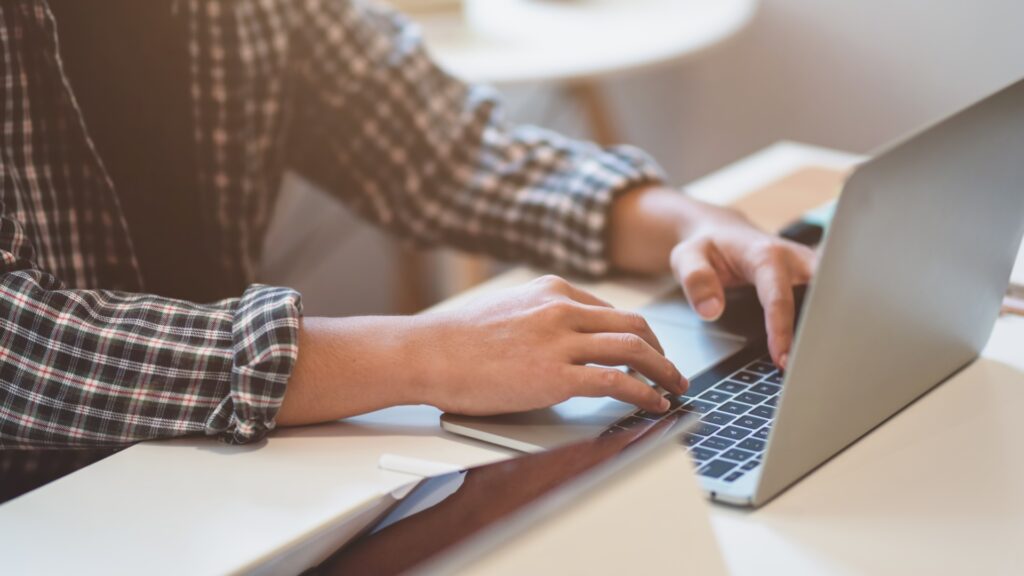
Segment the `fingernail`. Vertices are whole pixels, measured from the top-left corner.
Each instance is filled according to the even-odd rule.
[[[709,320],[713,320],[718,318],[722,311],[722,303],[717,297],[713,297],[701,301],[696,304],[695,309],[702,318]]]
[[[681,377],[680,382],[681,395],[683,393],[684,393],[688,390],[689,386],[689,382],[687,378],[685,377]]]
[[[779,360],[780,368],[785,369],[787,365],[788,361],[788,353],[785,353],[780,356]]]
[[[670,403],[667,398],[662,398],[660,403],[659,406],[659,411],[664,412],[668,410],[670,406]]]

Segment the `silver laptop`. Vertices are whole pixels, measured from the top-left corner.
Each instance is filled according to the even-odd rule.
[[[777,372],[768,359],[759,315],[742,299],[731,303],[726,319],[712,324],[701,323],[677,293],[642,310],[671,358],[692,380],[687,395],[673,399],[674,410],[701,412],[703,424],[686,439],[691,455],[698,464],[702,486],[713,499],[739,505],[763,504],[977,357],[991,333],[1024,229],[1024,81],[1019,81],[970,107],[887,148],[862,165],[847,180],[823,245],[817,274],[805,298],[787,373]],[[441,425],[449,431],[525,451],[538,451],[582,437],[604,434],[658,417],[610,399],[576,399],[545,410],[480,419],[444,414]]]

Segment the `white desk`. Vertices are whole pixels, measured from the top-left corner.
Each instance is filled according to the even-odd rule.
[[[442,433],[435,409],[411,407],[388,410],[342,423],[280,431],[259,447],[230,447],[200,438],[138,445],[0,507],[0,553],[4,573],[134,573],[205,574],[251,569],[275,574],[297,566],[345,536],[345,520],[372,505],[375,496],[410,480],[403,475],[378,470],[377,457],[384,451],[470,465],[507,456],[508,452]],[[907,574],[1020,573],[1024,568],[1024,549],[1017,544],[1024,531],[1024,467],[1019,456],[1024,439],[1021,412],[1024,401],[1024,318],[1002,318],[982,358],[763,508],[753,512],[713,506],[712,521],[730,569],[737,574]],[[727,198],[734,187],[758,185],[804,163],[846,166],[857,157],[783,142],[689,187],[699,197]],[[640,306],[666,284],[662,282],[602,282],[588,287],[618,306]],[[530,279],[536,273],[520,268],[473,291],[478,292]]]

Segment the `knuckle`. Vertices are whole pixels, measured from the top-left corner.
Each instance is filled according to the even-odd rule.
[[[651,330],[645,317],[636,312],[626,312],[626,321],[631,330],[635,332],[647,332]]]
[[[772,241],[771,239],[761,239],[750,245],[747,252],[751,261],[756,265],[762,265],[767,261],[770,256],[770,248]]]
[[[691,270],[687,273],[684,281],[691,287],[701,286],[711,284],[716,280],[717,276],[711,268],[704,266]]]
[[[626,376],[617,370],[611,369],[603,369],[598,379],[598,386],[601,392],[606,395],[610,395],[620,387],[622,378]]]
[[[705,232],[696,232],[678,244],[674,247],[670,256],[673,261],[683,258],[694,253],[703,253],[712,242],[711,236]]]
[[[567,281],[559,276],[552,274],[547,274],[537,279],[536,282],[547,289],[558,291],[565,289],[568,285]]]
[[[761,242],[758,251],[765,260],[769,262],[777,262],[781,260],[786,256],[788,249],[782,241],[772,238]]]
[[[623,349],[632,354],[636,354],[642,351],[646,344],[643,338],[635,334],[629,333],[619,335],[620,343]]]
[[[766,303],[769,308],[780,310],[787,310],[793,306],[793,299],[783,294],[770,296]]]
[[[560,299],[554,299],[546,302],[538,308],[540,314],[556,322],[562,322],[569,318],[574,313],[574,305],[568,301]]]
[[[681,250],[688,252],[693,251],[704,252],[713,242],[713,237],[708,231],[700,231],[695,233],[680,244]]]

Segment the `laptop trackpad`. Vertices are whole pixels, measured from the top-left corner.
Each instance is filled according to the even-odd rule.
[[[442,426],[449,431],[519,450],[530,452],[547,449],[567,443],[597,436],[611,424],[633,411],[636,407],[608,398],[580,398],[569,400],[547,409],[492,417],[470,417],[445,414],[442,419]],[[665,350],[667,355],[687,378],[693,378],[728,357],[742,350],[745,344],[742,339],[718,334],[696,327],[675,325],[649,318],[649,323]]]
[[[656,318],[648,317],[648,322],[665,351],[666,355],[687,378],[694,378],[728,357],[739,352],[745,345],[745,340],[739,337],[715,333],[705,329],[669,323]]]

